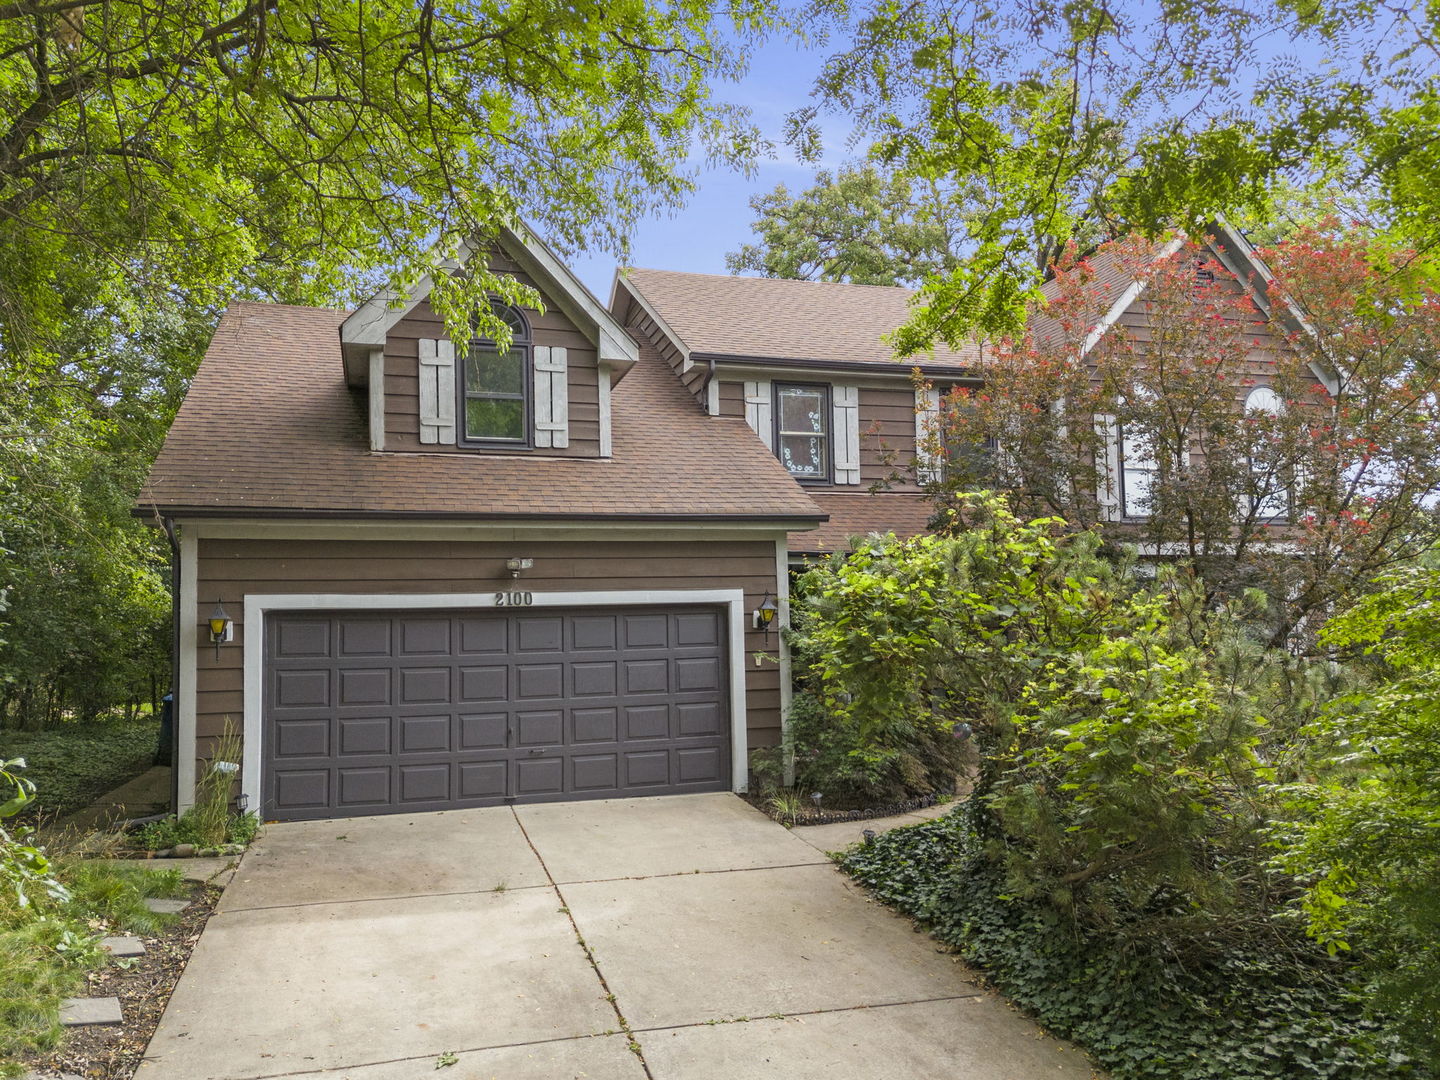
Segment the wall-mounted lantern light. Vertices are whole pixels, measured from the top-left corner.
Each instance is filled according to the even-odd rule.
[[[754,611],[753,615],[755,627],[761,629],[765,632],[767,644],[771,627],[778,612],[778,602],[768,591],[759,608]]]
[[[506,562],[506,569],[509,570],[513,578],[518,578],[522,571],[528,570],[532,568],[534,564],[532,558],[509,558]]]
[[[215,645],[216,655],[216,661],[220,659],[220,645],[231,640],[233,635],[233,624],[218,598],[216,604],[208,620],[208,630],[211,642]]]

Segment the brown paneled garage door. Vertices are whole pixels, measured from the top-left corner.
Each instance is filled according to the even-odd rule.
[[[311,819],[527,802],[727,790],[730,777],[730,739],[724,616],[718,608],[622,609],[599,611],[503,610],[273,614],[266,623],[263,813],[269,819]]]

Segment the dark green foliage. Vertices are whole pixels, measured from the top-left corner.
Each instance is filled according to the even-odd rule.
[[[806,797],[815,792],[823,794],[825,808],[840,809],[871,806],[933,793],[948,795],[954,791],[956,777],[964,766],[965,744],[940,725],[920,725],[890,733],[884,743],[869,738],[853,714],[829,712],[812,693],[797,693],[790,710],[786,745],[752,754],[752,766],[765,787],[780,785],[787,754],[794,754],[796,790]]]
[[[1019,900],[1008,888],[1003,867],[985,854],[990,843],[976,836],[987,814],[973,800],[935,822],[891,832],[846,854],[841,865],[881,899],[923,923],[988,975],[1002,991],[1054,1032],[1079,1041],[1118,1080],[1374,1080],[1435,1075],[1421,1063],[1407,1058],[1391,1025],[1366,1015],[1363,983],[1348,964],[1333,961],[1296,931],[1276,929],[1268,948],[1220,946],[1203,962],[1183,962],[1167,950],[1164,939],[1121,924],[1105,932],[1085,929],[1045,900]]]
[[[115,721],[90,724],[65,723],[51,730],[36,732],[0,731],[0,756],[25,758],[27,776],[37,787],[37,799],[27,813],[51,818],[72,813],[152,766],[157,741],[158,721],[148,717],[132,722]]]

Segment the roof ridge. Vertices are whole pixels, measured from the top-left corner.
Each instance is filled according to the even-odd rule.
[[[773,276],[711,273],[707,272],[665,269],[654,267],[623,267],[620,271],[623,280],[625,275],[634,271],[717,280],[817,287],[831,287],[901,292],[913,295],[919,290],[907,286],[831,281],[821,281]]]

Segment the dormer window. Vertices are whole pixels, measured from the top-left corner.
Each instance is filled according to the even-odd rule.
[[[532,343],[530,326],[522,313],[513,306],[495,304],[492,311],[510,327],[511,340],[508,348],[502,351],[494,340],[479,335],[471,340],[464,362],[463,378],[459,380],[460,410],[462,421],[461,442],[469,444],[488,444],[529,445],[531,431]]]

